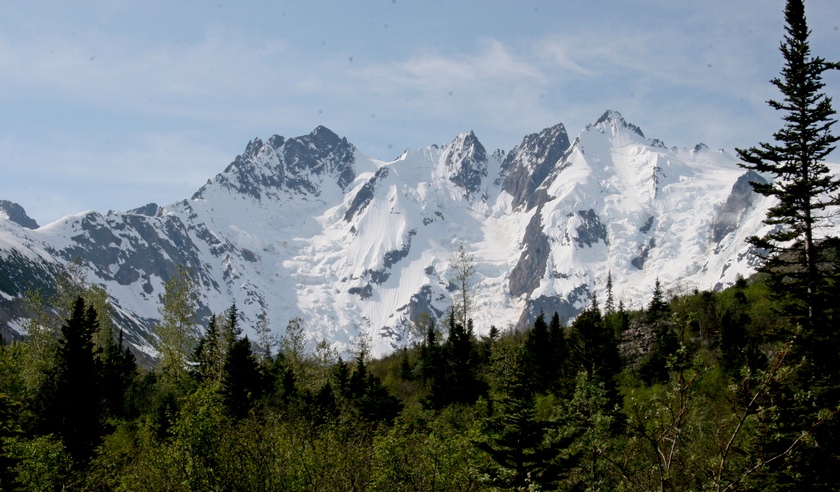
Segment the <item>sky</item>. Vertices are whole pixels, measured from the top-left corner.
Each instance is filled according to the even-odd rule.
[[[320,124],[328,127],[371,157],[391,161],[405,149],[449,142],[462,132],[473,130],[488,151],[513,148],[526,135],[563,122],[571,139],[608,109],[616,110],[646,133],[670,146],[691,147],[700,142],[728,152],[769,141],[781,125],[780,114],[765,103],[779,94],[768,81],[779,74],[783,61],[778,47],[784,33],[783,0],[747,0],[437,1],[381,0],[237,1],[121,0],[53,1],[0,2],[0,198],[17,202],[42,225],[82,211],[124,211],[152,202],[165,205],[188,197],[241,153],[252,138],[305,136]],[[806,0],[812,54],[840,62],[840,1]],[[824,91],[840,106],[840,74],[826,74]]]

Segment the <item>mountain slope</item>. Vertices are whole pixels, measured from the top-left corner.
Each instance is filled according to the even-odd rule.
[[[152,355],[151,334],[165,283],[181,263],[192,271],[200,288],[200,323],[236,302],[246,327],[266,316],[277,332],[293,317],[303,318],[311,342],[326,340],[341,350],[361,334],[369,338],[377,355],[406,343],[410,323],[423,313],[441,316],[450,303],[449,257],[462,243],[477,263],[474,318],[477,331],[529,323],[541,310],[571,319],[596,292],[602,298],[608,272],[612,274],[615,295],[631,307],[645,304],[656,277],[667,287],[711,289],[731,284],[738,274],[749,275],[755,266],[744,239],[759,232],[768,202],[751,191],[747,182],[762,177],[745,173],[728,154],[699,145],[692,149],[667,148],[610,110],[570,142],[562,124],[528,136],[512,150],[489,153],[472,132],[462,133],[450,143],[406,151],[395,161],[385,162],[366,157],[344,138],[321,126],[303,137],[256,139],[224,170],[187,199],[164,207],[151,204],[123,213],[73,215],[39,228],[29,229],[0,215],[0,268],[18,276],[0,285],[0,322],[10,330],[21,331],[20,295],[29,287],[43,288],[61,267],[78,256],[84,263],[88,281],[103,285],[112,296],[120,324],[129,331],[131,344]]]

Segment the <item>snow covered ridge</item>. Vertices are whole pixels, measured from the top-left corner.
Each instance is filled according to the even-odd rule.
[[[763,179],[738,167],[734,156],[699,145],[691,149],[668,148],[610,110],[570,141],[562,124],[528,136],[513,150],[489,152],[472,132],[461,134],[450,143],[406,151],[390,163],[367,157],[347,141],[322,126],[305,136],[251,141],[226,169],[203,185],[191,198],[161,207],[154,203],[122,213],[84,212],[32,230],[0,214],[0,327],[19,332],[21,324],[19,298],[27,288],[44,286],[60,267],[77,257],[82,259],[89,282],[102,285],[112,296],[117,318],[136,347],[151,354],[151,333],[165,284],[181,263],[192,271],[200,287],[200,322],[236,303],[247,331],[264,315],[279,333],[293,316],[302,318],[311,342],[326,340],[341,350],[361,333],[371,338],[375,354],[384,354],[405,343],[410,322],[422,314],[441,315],[451,302],[449,259],[462,243],[477,263],[474,321],[477,332],[529,323],[541,310],[570,319],[596,294],[603,300],[608,271],[612,273],[614,295],[632,308],[646,304],[657,276],[667,289],[720,289],[756,267],[744,239],[761,231],[768,200],[751,192],[749,181]]]

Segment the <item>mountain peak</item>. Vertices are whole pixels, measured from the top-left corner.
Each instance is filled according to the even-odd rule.
[[[39,227],[36,221],[27,215],[23,207],[16,203],[6,200],[0,200],[0,218],[5,218],[23,227],[30,229],[38,229]]]
[[[0,271],[26,271],[19,286],[0,285],[0,331],[20,326],[17,301],[25,291],[51,281],[62,264],[82,257],[86,278],[106,288],[128,341],[154,355],[146,336],[156,322],[163,287],[181,264],[193,271],[202,291],[198,304],[200,323],[236,302],[245,328],[255,326],[260,318],[281,324],[291,317],[307,318],[307,341],[324,340],[341,351],[360,333],[372,340],[377,355],[411,343],[407,327],[423,313],[439,318],[450,301],[449,258],[460,242],[474,255],[477,268],[475,325],[477,335],[491,326],[531,323],[541,310],[571,320],[596,293],[601,297],[608,274],[627,305],[642,305],[654,278],[708,290],[732,283],[738,274],[749,275],[756,267],[744,238],[761,232],[768,200],[751,191],[750,181],[758,180],[738,167],[735,157],[704,149],[672,152],[656,141],[643,138],[617,112],[608,111],[571,146],[562,123],[525,136],[511,151],[489,155],[473,131],[464,132],[443,145],[414,149],[393,162],[367,158],[343,138],[322,125],[300,136],[245,139],[244,152],[202,188],[195,198],[160,207],[152,203],[126,212],[101,215],[93,213],[77,214],[32,232],[6,219],[12,206],[0,210]]]
[[[251,158],[256,157],[259,152],[263,147],[263,143],[261,139],[256,136],[253,140],[249,141],[242,155],[245,158]]]
[[[346,144],[346,140],[339,137],[336,133],[322,125],[319,125],[308,135],[317,146],[323,145],[334,146],[338,145],[343,140]]]
[[[595,123],[595,126],[603,129],[609,124],[614,128],[627,128],[643,138],[646,138],[641,129],[637,126],[627,122],[619,112],[609,109],[603,113]]]
[[[526,203],[528,209],[532,208],[536,203],[535,191],[549,175],[555,165],[559,162],[570,145],[569,139],[563,124],[559,123],[540,132],[526,135],[520,144],[508,153],[504,158],[497,183],[501,182],[503,190],[509,193],[513,198],[514,209]]]
[[[470,143],[477,142],[478,140],[473,130],[469,130],[471,131],[463,132],[456,137],[455,141],[470,142]]]
[[[324,126],[318,126],[310,134],[286,139],[279,135],[273,135],[265,145],[260,138],[255,138],[248,143],[244,152],[239,156],[220,174],[196,193],[193,198],[203,198],[210,187],[220,185],[239,194],[251,196],[259,200],[266,196],[276,197],[283,189],[287,193],[319,196],[325,176],[331,176],[342,190],[355,179],[355,148],[344,139]]]
[[[485,149],[473,132],[469,131],[459,134],[452,143],[445,145],[442,149],[441,162],[443,166],[443,173],[449,176],[449,180],[456,185],[464,189],[467,196],[473,195],[480,189],[482,178],[487,177],[487,154]]]

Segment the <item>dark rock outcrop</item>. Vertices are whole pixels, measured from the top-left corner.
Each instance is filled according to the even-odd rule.
[[[36,221],[27,215],[23,207],[16,203],[6,200],[0,200],[0,214],[7,216],[10,221],[14,222],[23,227],[30,229],[37,229],[39,226]]]

